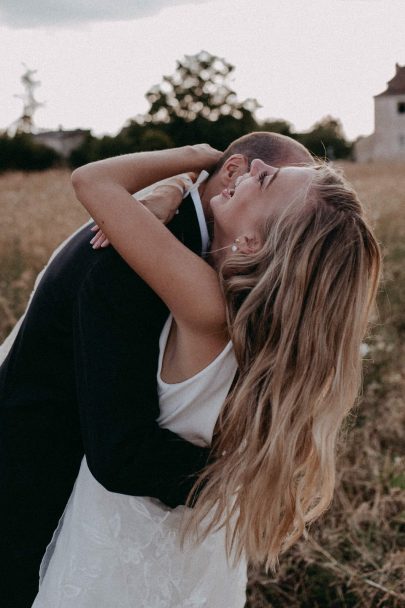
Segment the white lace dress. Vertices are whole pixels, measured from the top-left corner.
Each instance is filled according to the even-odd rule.
[[[41,569],[41,586],[32,608],[243,608],[245,603],[246,563],[243,559],[234,567],[226,561],[223,531],[216,532],[198,546],[187,543],[183,550],[179,544],[180,525],[189,510],[182,506],[171,510],[158,500],[146,497],[133,497],[108,492],[93,478],[84,459],[73,491],[58,529],[45,555]],[[236,362],[230,342],[209,366],[188,380],[177,384],[167,384],[160,379],[162,357],[172,321],[170,316],[161,334],[158,379],[161,413],[159,419],[160,425],[199,445],[209,445],[218,414],[232,381],[236,368]]]

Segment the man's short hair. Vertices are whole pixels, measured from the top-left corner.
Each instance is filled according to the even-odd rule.
[[[235,154],[241,154],[247,158],[249,168],[252,161],[257,157],[266,163],[276,167],[290,165],[306,165],[314,163],[314,159],[308,150],[301,144],[290,137],[276,133],[268,132],[254,132],[243,136],[231,143],[225,151],[221,159],[215,167],[213,174],[218,172],[229,157]]]

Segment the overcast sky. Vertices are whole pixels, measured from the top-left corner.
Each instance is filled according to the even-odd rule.
[[[36,77],[42,82],[35,96],[47,104],[35,114],[35,123],[42,128],[90,128],[96,134],[117,132],[129,118],[148,109],[144,95],[151,86],[161,81],[162,75],[173,73],[177,59],[204,49],[227,60],[235,66],[232,84],[240,100],[255,97],[263,107],[256,113],[259,118],[282,118],[290,121],[297,130],[304,130],[327,114],[340,118],[349,139],[373,131],[373,95],[380,93],[395,73],[395,62],[405,66],[405,0],[0,0],[0,130],[17,119],[23,103],[13,94],[23,92],[19,78],[23,72],[22,61],[37,72]]]

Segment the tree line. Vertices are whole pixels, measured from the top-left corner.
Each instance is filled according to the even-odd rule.
[[[286,120],[258,121],[254,115],[259,105],[255,98],[239,101],[229,82],[235,66],[205,51],[194,55],[188,55],[178,61],[174,75],[164,76],[161,83],[152,88],[145,94],[150,106],[146,113],[128,121],[116,136],[95,137],[90,133],[78,148],[73,150],[67,162],[72,167],[108,157],[131,152],[162,149],[190,144],[205,142],[219,149],[223,149],[236,138],[253,131],[273,131],[295,138],[308,148],[314,155],[331,160],[351,157],[352,145],[345,137],[339,119],[328,116],[316,123],[309,131],[300,133],[294,131],[291,124]],[[0,136],[0,169],[40,170],[63,163],[61,157],[48,147],[38,144],[28,134],[18,133],[12,138],[5,134]]]

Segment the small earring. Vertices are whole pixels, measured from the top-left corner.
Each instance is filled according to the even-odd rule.
[[[234,243],[231,247],[231,251],[234,252],[238,251],[238,247],[237,244],[239,243],[240,239],[238,238],[236,239],[235,239]]]

